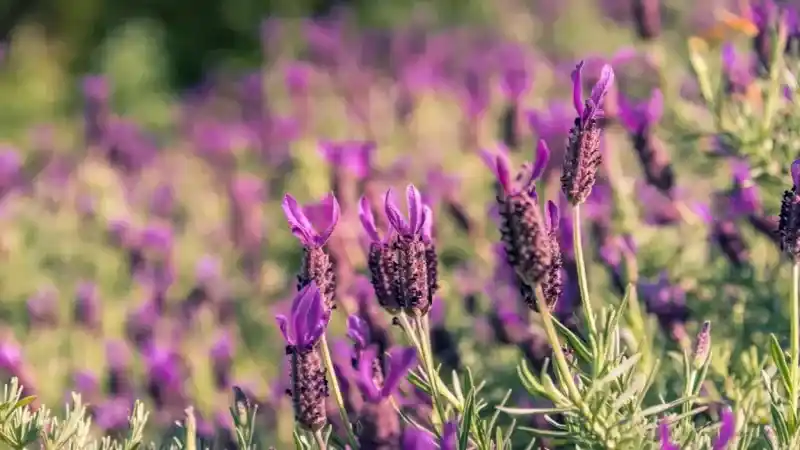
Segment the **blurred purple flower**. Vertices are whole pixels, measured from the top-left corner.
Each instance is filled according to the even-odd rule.
[[[100,310],[101,304],[97,287],[94,283],[88,282],[82,282],[76,287],[74,309],[73,316],[75,323],[79,324],[89,329],[96,329],[100,326],[100,322],[102,314]]]
[[[158,409],[170,406],[181,406],[180,403],[183,398],[183,382],[186,376],[182,360],[178,354],[171,348],[159,343],[152,341],[143,350],[144,361],[147,373],[147,391]]]
[[[735,415],[730,408],[723,408],[722,415],[721,424],[718,435],[714,440],[712,445],[714,450],[726,450],[734,438],[736,430],[736,419]]]
[[[23,165],[23,158],[15,148],[7,145],[0,145],[0,198],[19,183],[21,172]]]
[[[372,161],[376,148],[376,144],[371,141],[324,141],[319,144],[320,152],[327,162],[337,169],[341,169],[351,174],[359,179],[363,179],[369,175],[372,165]]]
[[[221,333],[216,339],[209,352],[210,360],[211,360],[215,386],[220,390],[226,390],[230,387],[231,376],[230,372],[232,367],[234,350],[234,343],[231,337],[228,333]]]
[[[728,213],[730,218],[736,218],[753,214],[760,214],[762,211],[762,203],[760,194],[757,186],[751,176],[749,167],[745,161],[732,161],[731,166],[733,177],[733,187],[728,196]]]
[[[136,122],[126,119],[115,119],[108,122],[103,138],[103,143],[109,163],[125,173],[135,172],[143,168],[157,153],[158,148],[152,138],[145,133]]]
[[[15,374],[22,369],[23,359],[22,350],[12,336],[9,335],[4,337],[2,341],[0,341],[0,369],[7,371],[13,374]]]
[[[352,340],[356,350],[361,351],[367,348],[368,343],[370,342],[370,335],[367,323],[357,315],[349,315],[347,322],[347,336]]]
[[[105,350],[107,365],[107,387],[108,393],[112,396],[127,396],[131,394],[133,390],[133,382],[129,373],[131,356],[130,350],[124,341],[107,341]]]
[[[452,421],[444,424],[442,437],[437,445],[433,436],[427,431],[413,426],[405,429],[402,440],[402,450],[456,450],[457,446],[457,426]]]
[[[374,380],[373,364],[377,357],[377,347],[369,347],[362,355],[358,363],[358,369],[359,373],[356,382],[364,397],[368,401],[376,403],[388,398],[392,395],[409,370],[417,363],[417,358],[416,349],[410,347],[398,349],[392,356],[390,360],[390,366],[388,370],[381,386],[377,386]]]
[[[686,294],[684,289],[671,283],[666,272],[662,272],[657,281],[641,281],[639,285],[639,292],[646,305],[648,311],[656,315],[663,328],[670,330],[672,325],[685,323],[690,314],[689,309],[686,303]]]
[[[104,134],[106,125],[109,121],[111,112],[109,103],[110,93],[110,87],[108,81],[105,77],[98,75],[91,75],[83,78],[82,83],[82,87],[84,102],[85,138],[88,145],[97,145],[102,141]]]
[[[27,308],[28,320],[30,328],[51,327],[56,326],[58,319],[58,292],[51,286],[39,288],[35,294],[28,298],[26,306]]]
[[[752,70],[754,66],[747,58],[747,56],[740,54],[732,42],[726,42],[722,48],[722,58],[725,88],[728,93],[745,94],[755,80],[755,75]]]
[[[510,101],[516,103],[530,89],[531,83],[531,77],[527,65],[527,56],[524,50],[520,45],[514,44],[507,44],[498,53],[501,59],[500,63],[502,68],[502,89]]]
[[[127,430],[129,426],[129,418],[133,406],[131,400],[123,397],[112,398],[97,406],[94,411],[94,423],[102,430],[107,432],[112,431],[120,431]]]
[[[163,183],[157,186],[151,194],[150,205],[150,209],[153,214],[159,217],[166,218],[171,218],[175,205],[175,192],[171,184]]]
[[[660,446],[660,450],[680,450],[679,446],[672,442],[670,435],[669,423],[666,419],[662,419],[659,423],[658,431]]]

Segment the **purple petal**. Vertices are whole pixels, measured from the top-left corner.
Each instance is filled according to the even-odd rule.
[[[364,395],[365,399],[372,401],[379,401],[381,398],[381,392],[375,385],[373,378],[373,363],[377,356],[377,349],[375,346],[371,346],[362,353],[359,359],[358,366],[358,375],[356,379],[356,382]]]
[[[582,87],[582,78],[581,73],[585,63],[582,59],[571,73],[571,78],[573,85],[573,93],[572,97],[575,110],[579,116],[583,116],[584,106]]]
[[[297,201],[290,194],[286,194],[282,203],[282,208],[289,224],[292,232],[303,244],[311,244],[316,233],[308,218],[306,217]]]
[[[353,342],[357,349],[364,349],[367,345],[369,331],[365,322],[358,316],[354,314],[349,316],[347,322],[347,335]]]
[[[663,95],[660,89],[655,89],[650,98],[647,104],[646,114],[648,122],[653,123],[658,122],[661,118],[663,114]]]
[[[501,154],[497,154],[495,162],[495,171],[497,179],[502,188],[504,193],[508,194],[511,190],[511,186],[510,163],[508,157]]]
[[[423,209],[421,229],[421,234],[424,240],[428,242],[432,241],[433,233],[433,214],[431,208],[426,205]]]
[[[371,241],[376,242],[380,242],[381,238],[376,226],[374,217],[369,200],[366,196],[362,196],[359,202],[359,218],[364,229]]]
[[[315,238],[315,241],[318,246],[324,245],[328,240],[332,234],[335,228],[338,223],[340,216],[340,207],[335,195],[331,193],[329,196],[331,204],[331,211],[330,222],[328,226],[323,233],[319,236]]]
[[[319,293],[318,289],[314,281],[297,293],[293,303],[291,313],[292,328],[296,341],[294,345],[302,348],[306,343],[304,339],[310,330],[306,327],[308,318],[312,305],[312,300],[315,290],[318,295]]]
[[[660,450],[679,450],[679,447],[671,442],[669,426],[667,421],[668,420],[664,419],[660,422],[658,431],[660,444]]]
[[[722,412],[722,421],[719,433],[713,444],[713,450],[723,450],[727,449],[734,436],[736,427],[735,423],[736,419],[734,413],[729,408],[725,408]]]
[[[548,164],[550,156],[550,151],[548,146],[544,139],[540,139],[537,145],[535,158],[531,178],[533,181],[539,178]]]
[[[791,168],[791,173],[792,179],[794,186],[799,187],[800,189],[800,160],[797,160],[792,163]]]
[[[277,314],[275,318],[278,324],[279,329],[283,336],[287,344],[291,345],[295,345],[295,340],[290,334],[288,328],[288,320],[286,316]]]
[[[458,440],[457,431],[457,424],[454,422],[448,422],[444,424],[440,445],[440,450],[457,450],[457,438]]]
[[[412,233],[418,233],[423,225],[423,221],[421,216],[422,210],[422,203],[420,193],[416,187],[412,184],[408,184],[406,191],[407,203],[409,222],[409,231]]]
[[[437,446],[432,437],[427,431],[419,429],[415,427],[408,427],[403,434],[402,445],[402,450],[436,450]]]
[[[388,219],[393,228],[400,234],[407,234],[409,231],[409,227],[402,215],[394,200],[392,188],[389,188],[386,193],[384,203],[385,211]]]
[[[552,201],[548,201],[547,206],[548,229],[551,230],[558,228],[560,219],[558,206]]]
[[[399,384],[405,377],[407,373],[417,362],[417,358],[416,349],[411,347],[407,347],[396,352],[391,359],[391,364],[386,377],[380,394],[385,398],[390,397]]]
[[[305,345],[315,342],[320,336],[327,324],[326,310],[321,293],[313,281],[308,287],[311,288],[308,312],[305,318],[305,335],[302,336],[302,340]]]
[[[614,81],[614,72],[611,66],[606,64],[602,67],[599,80],[593,87],[590,98],[594,103],[596,105],[601,105],[603,99]]]

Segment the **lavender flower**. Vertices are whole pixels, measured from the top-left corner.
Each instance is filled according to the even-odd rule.
[[[523,168],[514,184],[510,176],[510,164],[506,156],[501,153],[496,156],[493,167],[500,187],[497,199],[501,220],[500,231],[508,263],[529,288],[534,286],[542,280],[552,261],[548,240],[539,208],[534,181],[539,177],[549,158],[549,149],[541,139],[537,148],[535,161],[532,167]]]
[[[443,432],[438,445],[434,440],[433,436],[428,432],[415,427],[411,427],[407,428],[403,435],[402,446],[403,450],[457,450],[458,429],[456,424],[452,422],[446,422],[443,427]]]
[[[660,450],[680,450],[680,447],[672,442],[670,434],[669,424],[665,417],[659,422],[658,432],[660,444]]]
[[[412,348],[404,348],[395,353],[391,360],[391,365],[388,370],[385,378],[376,379],[374,375],[374,365],[377,360],[376,347],[370,347],[361,356],[358,363],[358,374],[356,382],[366,402],[360,418],[360,429],[358,435],[359,444],[361,448],[380,449],[390,449],[395,448],[400,439],[401,433],[400,421],[391,404],[388,400],[408,372],[416,363],[416,350]]]
[[[729,408],[725,408],[722,412],[721,426],[718,434],[712,444],[713,450],[726,450],[732,442],[735,436],[736,428],[736,418],[734,414]]]
[[[791,170],[793,185],[791,189],[784,192],[781,207],[779,219],[779,231],[781,239],[781,249],[791,257],[796,263],[800,261],[800,159],[792,163]]]
[[[661,2],[658,0],[633,0],[633,14],[635,26],[638,36],[643,40],[647,41],[657,38],[661,32],[661,16],[660,12]]]
[[[28,324],[29,328],[43,328],[54,327],[58,321],[58,317],[57,292],[51,287],[47,287],[40,289],[28,299],[26,304]]]
[[[391,228],[386,238],[382,239],[375,224],[375,220],[367,198],[363,196],[360,202],[359,217],[364,228],[371,241],[368,258],[368,264],[371,275],[371,281],[379,302],[390,314],[395,314],[402,309],[415,316],[425,315],[431,307],[435,293],[438,288],[438,259],[431,233],[433,217],[429,207],[423,205],[419,191],[413,185],[409,185],[406,190],[409,220],[404,219],[394,201],[391,190],[387,191],[384,200],[384,209]]]
[[[581,72],[585,63],[582,60],[572,73],[573,91],[573,104],[578,116],[575,121],[567,144],[561,180],[563,192],[572,205],[583,203],[589,196],[594,185],[597,170],[602,160],[600,145],[601,127],[599,121],[603,116],[601,105],[614,80],[614,71],[608,64],[603,66],[599,80],[592,89],[589,98],[583,101]]]
[[[702,325],[700,330],[697,335],[692,355],[694,368],[698,370],[704,365],[710,356],[711,346],[711,340],[710,331],[711,325],[710,321],[705,321]]]
[[[323,157],[334,167],[345,171],[353,175],[358,179],[362,179],[368,176],[372,166],[372,159],[377,145],[371,141],[325,141],[320,143],[320,151]]]
[[[326,308],[335,310],[336,278],[332,260],[325,247],[338,222],[340,213],[338,201],[332,196],[331,203],[330,222],[327,228],[321,233],[316,230],[295,199],[287,193],[282,204],[283,210],[292,232],[300,241],[303,246],[303,257],[300,273],[297,278],[297,284],[298,290],[302,290],[313,282],[317,285],[325,301]]]
[[[330,316],[330,309],[325,303],[325,299],[313,280],[302,289],[294,299],[289,317],[281,315],[275,317],[287,345],[286,353],[291,356],[292,397],[296,421],[307,430],[316,431],[322,428],[326,422],[325,400],[329,395],[328,384],[318,344],[326,329]]]
[[[230,386],[231,370],[233,362],[234,343],[229,334],[223,332],[216,340],[209,351],[209,355],[211,363],[215,386],[220,390],[226,390]]]
[[[75,322],[89,329],[97,329],[100,325],[100,300],[96,285],[89,282],[83,282],[77,287],[75,296],[74,317]]]
[[[648,101],[638,105],[630,105],[620,94],[620,117],[623,124],[628,129],[647,182],[658,189],[667,196],[671,195],[675,182],[675,177],[666,148],[655,134],[655,126],[663,114],[663,96],[660,90],[655,90],[651,95]]]
[[[551,257],[551,262],[542,280],[542,285],[545,301],[551,311],[555,308],[558,301],[561,297],[563,292],[563,264],[559,242],[559,211],[557,205],[551,201],[548,201],[547,207],[546,226],[547,240]],[[533,301],[533,305],[537,304]]]
[[[82,81],[84,101],[85,138],[88,145],[97,145],[103,138],[106,125],[110,117],[110,107],[109,103],[110,89],[107,79],[101,76],[86,76]]]

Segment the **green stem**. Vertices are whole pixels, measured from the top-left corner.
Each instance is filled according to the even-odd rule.
[[[321,349],[326,371],[329,381],[329,386],[333,394],[342,421],[342,425],[346,433],[348,442],[353,449],[359,448],[352,429],[351,423],[344,405],[344,401],[335,372],[333,363],[331,358],[326,336],[323,334],[321,338]]]
[[[557,369],[563,382],[566,386],[570,400],[576,405],[583,405],[580,393],[574,381],[567,361],[558,337],[557,332],[553,324],[553,319],[550,311],[545,299],[541,286],[537,284],[536,289],[536,302],[542,318],[542,323],[548,340],[553,350]]]
[[[318,430],[313,433],[314,439],[318,446],[320,450],[327,450],[327,444],[324,437],[323,437],[321,429],[319,430]]]
[[[581,233],[581,227],[580,204],[573,205],[573,241],[581,300],[582,309],[588,326],[590,339],[595,343],[597,334],[595,319],[590,300],[589,293],[585,261],[583,251]]]
[[[790,394],[791,417],[797,418],[798,391],[797,389],[798,377],[798,371],[800,360],[800,331],[798,328],[800,325],[800,263],[795,262],[793,266],[792,281],[791,326],[790,324],[791,340],[791,385],[792,391]],[[794,422],[795,429],[797,427],[796,418]]]
[[[417,329],[419,333],[419,349],[424,365],[428,380],[430,384],[432,393],[432,401],[439,417],[440,423],[444,423],[446,419],[444,408],[441,401],[441,395],[438,382],[439,378],[435,368],[430,342],[430,334],[426,316],[416,318]]]

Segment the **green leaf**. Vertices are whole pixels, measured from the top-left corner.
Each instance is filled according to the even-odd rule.
[[[24,398],[18,401],[14,404],[14,408],[22,408],[32,403],[36,400],[37,397],[35,395],[31,395]]]
[[[790,371],[785,354],[781,348],[777,338],[774,334],[770,334],[770,355],[778,370],[781,376],[782,383],[787,394],[791,395],[793,391],[792,387],[794,383],[791,379]]]
[[[558,332],[567,342],[569,346],[583,362],[590,363],[592,359],[590,352],[583,340],[575,334],[568,328],[553,317],[553,323]]]
[[[526,408],[506,407],[502,407],[498,406],[496,409],[510,415],[525,415],[548,414],[550,415],[563,413],[575,410],[573,407],[549,408]]]
[[[687,397],[682,397],[673,401],[659,405],[654,406],[646,409],[640,412],[641,417],[647,417],[653,415],[657,415],[662,413],[668,410],[681,405],[687,402],[695,401],[698,398],[694,396]]]
[[[638,353],[628,358],[621,363],[602,378],[594,382],[591,387],[585,398],[589,399],[608,383],[618,378],[634,369],[641,357],[642,354]]]
[[[468,450],[469,442],[469,435],[473,424],[473,420],[476,413],[475,408],[475,392],[471,388],[467,395],[462,416],[461,425],[459,431],[459,450]]]

